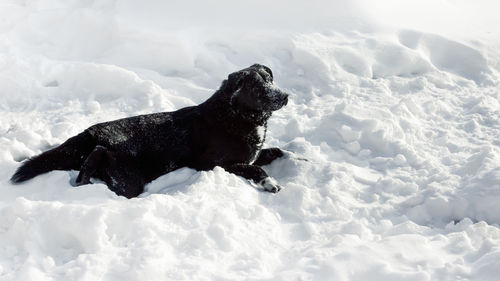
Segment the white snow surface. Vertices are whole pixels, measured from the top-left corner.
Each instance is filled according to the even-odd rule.
[[[499,4],[488,0],[470,1],[320,1],[249,1],[1,0],[0,11],[0,280],[433,280],[500,280],[500,63]],[[206,100],[230,73],[257,63],[267,64],[273,70],[276,85],[291,93],[289,103],[270,118],[265,146],[287,149],[287,155],[264,168],[284,188],[277,194],[261,192],[246,181],[219,168],[204,173],[184,168],[163,176],[146,186],[146,193],[132,200],[117,196],[101,184],[72,187],[77,171],[54,171],[17,186],[7,181],[22,161],[66,140],[94,123],[140,114],[174,110]]]

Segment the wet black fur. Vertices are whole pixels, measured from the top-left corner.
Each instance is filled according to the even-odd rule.
[[[91,176],[102,180],[116,193],[130,198],[141,194],[145,184],[166,173],[182,167],[188,167],[198,170],[209,170],[219,165],[228,171],[251,180],[272,192],[278,192],[280,187],[271,181],[266,173],[259,166],[265,165],[284,154],[278,148],[261,149],[264,139],[267,122],[272,112],[287,104],[288,95],[272,85],[273,79],[271,70],[265,66],[256,64],[248,68],[230,74],[213,96],[198,106],[187,107],[173,112],[166,112],[143,115],[107,122],[94,125],[55,148],[47,151],[24,162],[10,179],[15,183],[22,182],[52,170],[81,170],[76,180],[76,185],[89,184]]]

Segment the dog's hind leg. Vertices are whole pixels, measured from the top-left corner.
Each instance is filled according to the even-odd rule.
[[[285,156],[282,150],[278,148],[269,148],[267,149],[262,149],[258,157],[254,162],[253,165],[262,166],[270,164],[270,163],[278,158]]]
[[[281,190],[281,188],[274,179],[267,175],[267,174],[263,169],[259,167],[254,165],[242,164],[234,164],[222,168],[229,172],[245,178],[252,181],[261,187],[265,190],[274,193],[276,193]]]
[[[130,158],[115,152],[108,150],[106,147],[98,145],[89,155],[82,166],[79,174],[76,180],[76,185],[90,184],[90,178],[93,177],[99,178],[105,182],[110,190],[114,191],[117,195],[121,195],[130,198],[138,196],[139,194],[143,192],[143,187],[145,183],[141,174],[137,169]]]
[[[99,168],[103,160],[105,160],[108,156],[108,152],[106,148],[98,145],[94,149],[88,156],[81,167],[75,183],[78,186],[88,184],[90,184],[90,178],[94,176]]]

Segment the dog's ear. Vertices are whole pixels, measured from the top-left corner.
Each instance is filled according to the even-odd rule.
[[[230,88],[236,90],[240,85],[242,81],[245,74],[244,72],[240,71],[236,72],[235,72],[228,75],[227,84]]]

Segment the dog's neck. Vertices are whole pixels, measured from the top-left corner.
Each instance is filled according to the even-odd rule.
[[[224,96],[228,94],[219,90],[210,98],[203,103],[199,105],[207,122],[208,122],[213,126],[217,127],[226,131],[232,135],[247,135],[253,133],[257,127],[262,127],[267,128],[267,120],[271,117],[271,112],[259,112],[242,109],[235,110],[228,101],[230,100]],[[227,121],[231,119],[231,123]]]

